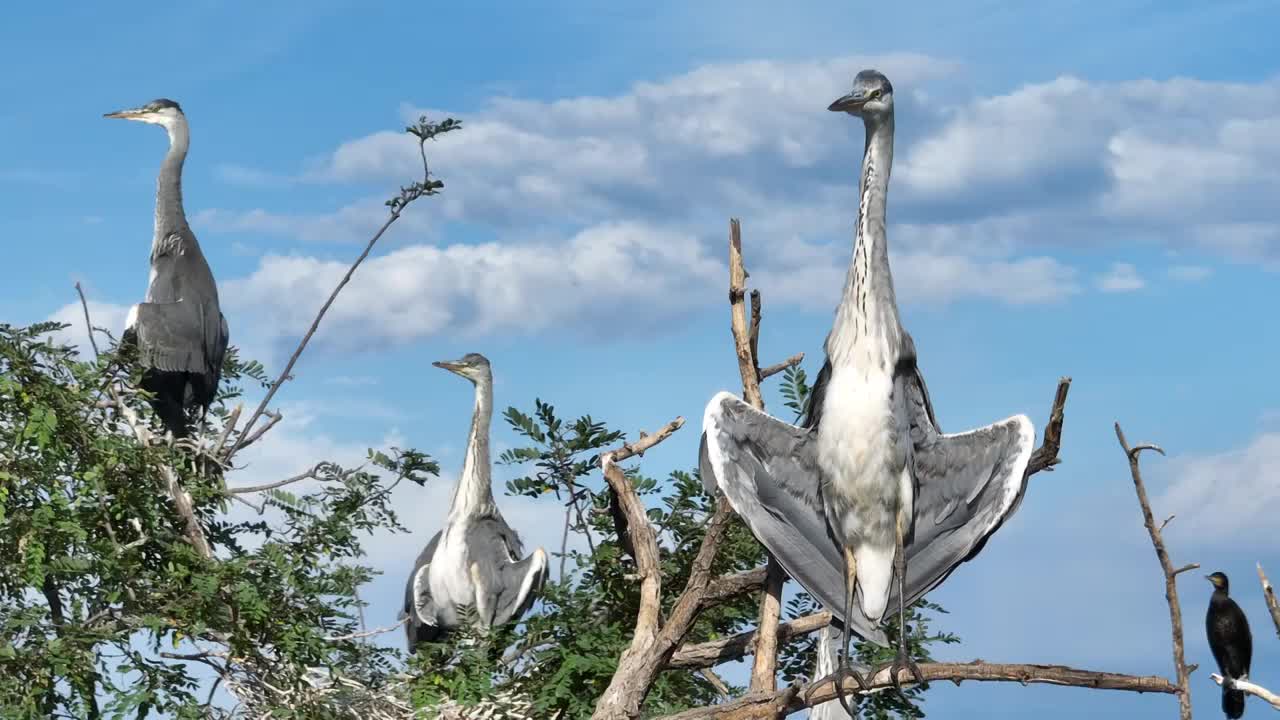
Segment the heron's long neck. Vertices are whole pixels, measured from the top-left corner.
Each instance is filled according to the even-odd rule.
[[[836,318],[826,349],[834,364],[852,362],[855,353],[866,361],[891,366],[895,363],[901,331],[887,251],[886,220],[887,193],[893,154],[894,121],[892,115],[880,121],[868,121],[860,185],[860,204],[853,261],[848,272],[842,298],[836,312]]]
[[[489,447],[489,432],[492,414],[492,392],[491,379],[482,379],[476,383],[475,406],[462,473],[452,499],[450,511],[450,516],[471,516],[488,514],[496,507],[492,495]]]
[[[170,147],[164,159],[158,176],[155,215],[155,230],[153,244],[153,255],[173,252],[174,248],[163,248],[159,247],[171,235],[187,230],[188,226],[183,207],[181,182],[183,167],[189,146],[189,137],[188,126],[184,120],[180,119],[165,126],[170,138]]]

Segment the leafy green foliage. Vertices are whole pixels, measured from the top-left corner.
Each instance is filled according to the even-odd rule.
[[[309,484],[277,489],[266,499],[267,516],[238,519],[218,511],[226,499],[221,476],[206,457],[164,444],[143,447],[123,425],[116,396],[141,419],[151,413],[137,387],[138,377],[111,347],[92,363],[45,338],[62,325],[42,324],[20,328],[0,324],[0,704],[7,717],[145,717],[155,712],[183,718],[216,716],[192,667],[211,664],[250,685],[263,681],[286,691],[304,686],[307,667],[332,668],[376,686],[395,670],[395,651],[340,636],[359,631],[357,588],[371,579],[373,571],[360,563],[362,534],[403,530],[387,503],[391,489],[401,480],[423,483],[439,471],[433,460],[414,450],[369,451],[369,470],[321,462]],[[197,521],[216,553],[205,559],[185,540],[184,527],[169,500],[161,468],[171,469],[192,497]],[[237,380],[262,380],[262,365],[242,362],[232,350],[224,373],[229,385],[211,415],[215,427],[226,414],[225,400],[238,396]],[[273,717],[324,718],[329,710],[304,703],[273,708]]]

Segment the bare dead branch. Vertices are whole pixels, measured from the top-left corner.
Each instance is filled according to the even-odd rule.
[[[268,419],[267,423],[247,437],[245,435],[249,429],[247,423],[236,443],[224,454],[224,462],[230,463],[231,458],[235,453],[248,447],[257,442],[283,419],[282,413],[278,411],[267,411],[265,414]]]
[[[291,377],[290,373],[306,347],[316,332],[323,318],[341,291],[348,283],[356,270],[368,256],[376,243],[383,235],[401,216],[404,206],[400,206],[392,209],[387,219],[370,239],[360,254],[351,265],[320,309],[313,321],[278,377],[269,388],[266,394],[246,423],[239,440],[226,454],[227,461],[246,445],[246,435],[262,415],[282,384]]]
[[[800,352],[795,354],[781,362],[760,370],[759,375],[760,382],[789,368],[797,365],[804,360],[804,353]]]
[[[703,668],[697,672],[710,683],[723,700],[729,700],[731,696],[730,689],[719,675],[709,668]]]
[[[741,658],[755,651],[757,631],[755,629],[717,640],[682,647],[675,652],[667,664],[667,669],[680,669],[713,667],[721,663]],[[824,611],[804,616],[778,625],[776,639],[780,642],[816,631],[831,624],[832,614]]]
[[[1180,694],[1179,688],[1158,676],[1138,676],[1083,670],[1057,665],[987,663],[979,660],[968,663],[920,663],[919,668],[926,681],[950,681],[958,684],[965,681],[1033,683],[1086,688],[1151,693]],[[805,709],[807,696],[814,706],[836,698],[835,683],[825,681],[813,686],[811,690],[794,685],[776,692],[751,693],[731,703],[691,710],[664,717],[659,720],[738,720],[782,717]],[[891,688],[889,669],[885,667],[868,680],[873,692]],[[859,690],[853,680],[848,679],[843,689],[846,695],[858,694]],[[898,677],[904,687],[913,682],[909,670],[902,669]]]
[[[332,642],[345,641],[370,637],[387,633],[396,630],[405,624],[409,619],[408,615],[391,625],[377,628],[371,630],[333,636],[326,636],[324,640]]]
[[[1251,695],[1259,698],[1270,704],[1275,710],[1280,710],[1280,696],[1274,693],[1266,688],[1246,680],[1236,680],[1232,683],[1234,688],[1248,695]],[[1209,676],[1213,682],[1221,686],[1224,680],[1223,676],[1217,673],[1214,673]]]
[[[764,403],[759,384],[762,378],[758,357],[759,334],[762,316],[761,296],[758,290],[751,291],[751,314],[749,324],[743,300],[747,275],[742,255],[740,222],[735,218],[730,219],[729,274],[729,293],[732,335],[742,383],[744,399],[758,410],[764,411]],[[781,606],[780,596],[787,575],[770,554],[766,566],[766,579],[759,606],[758,631],[749,688],[753,691],[776,689],[777,632]]]
[[[661,442],[683,426],[685,419],[681,415],[659,429],[655,434],[645,435],[633,443],[627,443],[615,450],[609,451],[601,455],[602,463],[605,455],[610,456],[612,461],[616,463],[624,461],[634,456],[643,456],[644,452]]]
[[[1261,564],[1257,562],[1257,570],[1262,587],[1265,602],[1270,614],[1277,632],[1277,636],[1280,637],[1280,604],[1277,600],[1276,594],[1274,589],[1263,570]]]
[[[731,306],[731,328],[740,374],[743,380],[743,398],[755,408],[762,408],[763,404],[758,381],[758,372],[751,351],[751,330],[748,324],[746,308],[744,303],[746,272],[742,261],[740,224],[737,218],[731,218],[730,224],[729,271],[729,298]]]
[[[1171,514],[1162,522],[1160,526],[1160,530],[1163,531],[1175,518],[1177,514]]]
[[[1025,477],[1029,477],[1043,470],[1050,470],[1060,462],[1059,453],[1061,445],[1061,436],[1064,419],[1064,410],[1071,381],[1071,377],[1062,377],[1059,381],[1048,421],[1045,427],[1041,446],[1034,451],[1025,472]]]
[[[1182,619],[1176,584],[1177,575],[1181,570],[1175,572],[1163,541],[1161,531],[1156,525],[1140,470],[1139,459],[1141,450],[1150,449],[1165,454],[1158,446],[1147,444],[1130,447],[1118,422],[1115,422],[1115,430],[1118,441],[1128,459],[1132,478],[1143,516],[1144,524],[1148,532],[1165,578],[1166,598],[1170,611],[1173,654],[1179,691],[1180,720],[1190,720],[1192,716],[1190,689],[1190,671],[1185,661]]]
[[[215,457],[221,456],[225,448],[229,435],[235,428],[238,423],[241,414],[243,410],[243,403],[237,403],[236,407],[231,412],[224,423],[223,429],[215,444],[212,449],[212,453]]]
[[[299,482],[309,479],[318,479],[318,473],[327,463],[322,462],[303,472],[291,477],[275,482],[251,486],[233,488],[229,488],[225,491],[230,495],[246,494],[275,489]]]
[[[722,576],[711,581],[704,592],[703,601],[704,607],[710,607],[740,595],[761,589],[764,585],[766,578],[766,567],[761,567],[750,570]]]
[[[87,301],[81,285],[77,280],[75,287],[82,305],[83,313],[89,341],[95,357],[96,358],[100,355],[99,350],[94,337],[94,328],[91,322]]]
[[[1173,571],[1174,576],[1193,570],[1198,569],[1201,565],[1198,563],[1190,563]]]

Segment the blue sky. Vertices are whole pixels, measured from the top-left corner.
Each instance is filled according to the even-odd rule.
[[[372,561],[389,573],[369,590],[372,622],[393,620],[404,571],[438,524],[466,434],[470,387],[428,363],[478,350],[494,362],[499,408],[550,399],[566,414],[590,413],[632,433],[683,415],[691,424],[644,460],[652,475],[695,464],[698,418],[715,390],[738,388],[724,300],[727,217],[742,217],[746,260],[766,305],[761,348],[766,363],[803,350],[814,373],[850,252],[861,127],[824,109],[865,65],[886,71],[898,91],[899,135],[889,210],[895,280],[944,429],[961,430],[1023,412],[1042,428],[1058,375],[1073,376],[1061,468],[1036,477],[1019,513],[932,597],[952,611],[943,624],[966,641],[947,655],[1169,675],[1171,664],[1161,582],[1111,424],[1120,419],[1132,440],[1161,442],[1171,457],[1147,459],[1149,485],[1176,560],[1227,571],[1255,628],[1255,680],[1280,686],[1280,654],[1252,574],[1256,560],[1280,571],[1272,530],[1280,499],[1280,391],[1270,379],[1279,346],[1269,327],[1279,273],[1280,68],[1273,48],[1280,12],[1272,2],[914,3],[911,11],[825,1],[785,10],[777,3],[716,1],[611,9],[587,2],[420,5],[332,2],[142,4],[10,9],[0,33],[0,74],[0,231],[12,272],[0,290],[4,321],[70,318],[76,279],[88,288],[98,322],[116,327],[144,291],[156,169],[165,147],[160,130],[102,120],[101,113],[163,96],[181,101],[193,127],[184,185],[187,211],[220,283],[233,341],[277,369],[333,283],[382,216],[381,202],[412,176],[414,157],[398,131],[421,110],[463,118],[467,127],[431,148],[446,193],[410,209],[340,299],[280,401],[287,419],[241,474],[244,482],[289,476],[322,457],[348,461],[385,442],[416,445],[440,458],[447,474],[437,485],[396,495],[416,539],[372,538]],[[1068,689],[968,685],[933,689],[926,705],[931,718],[1051,716],[1154,717],[1171,713],[1173,700]],[[1196,710],[1213,717],[1218,702],[1201,625],[1210,587],[1194,573],[1181,579]],[[552,545],[548,505],[504,499],[502,507],[531,541]],[[514,440],[498,420],[498,443]]]

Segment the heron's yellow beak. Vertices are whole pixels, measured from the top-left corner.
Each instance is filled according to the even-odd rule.
[[[863,91],[855,91],[838,98],[829,105],[828,110],[835,112],[851,112],[859,110],[869,99],[867,93]]]
[[[105,118],[129,119],[136,120],[147,114],[147,112],[140,108],[126,109],[103,114]]]
[[[466,366],[462,363],[455,361],[433,361],[432,365],[439,368],[445,369],[454,373],[460,373],[464,368]]]

